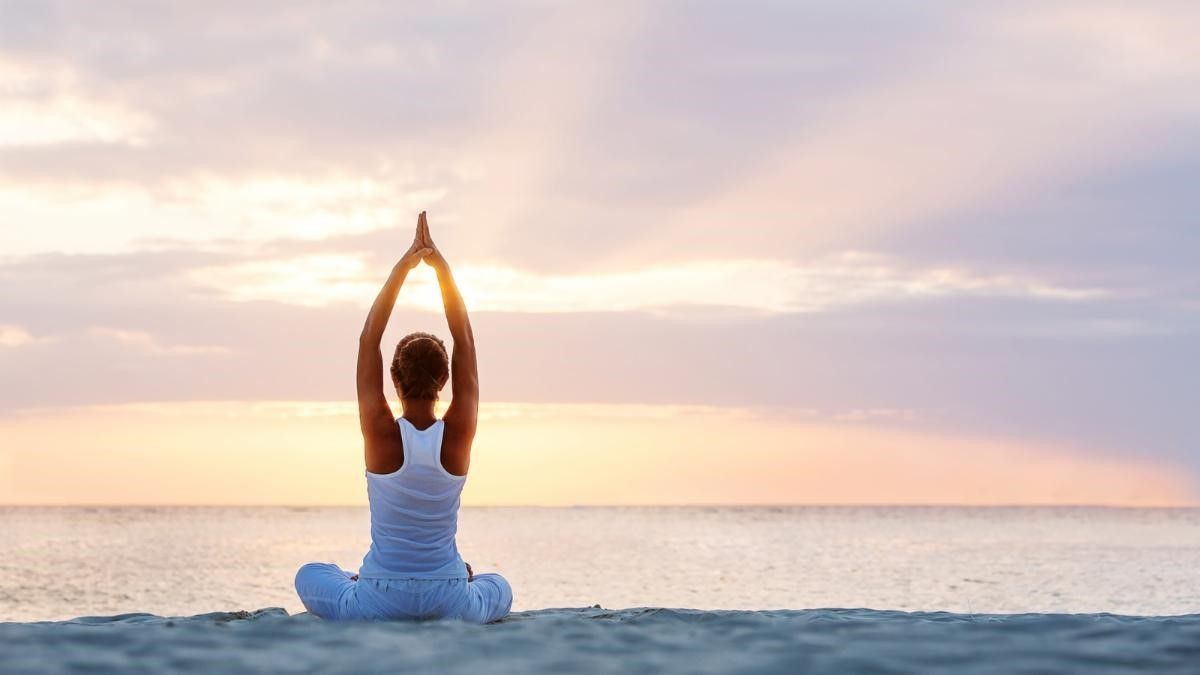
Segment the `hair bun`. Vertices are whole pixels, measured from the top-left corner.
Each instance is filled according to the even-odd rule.
[[[391,368],[394,383],[398,388],[404,398],[419,399],[437,399],[438,393],[449,378],[449,360],[443,341],[432,334],[417,332],[406,336],[397,345]]]

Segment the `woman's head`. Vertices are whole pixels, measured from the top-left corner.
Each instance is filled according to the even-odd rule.
[[[423,332],[414,332],[404,337],[397,345],[391,367],[392,380],[401,398],[419,400],[436,400],[440,391],[449,379],[449,360],[445,346],[442,340],[431,334]]]

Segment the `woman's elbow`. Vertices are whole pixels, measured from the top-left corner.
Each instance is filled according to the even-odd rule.
[[[382,342],[382,332],[377,329],[368,322],[363,328],[359,337],[359,342],[360,348],[365,347],[376,347]]]

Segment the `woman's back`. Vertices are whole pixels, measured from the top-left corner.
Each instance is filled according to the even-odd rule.
[[[359,338],[356,384],[371,520],[372,543],[357,576],[330,563],[309,563],[299,568],[294,585],[306,609],[320,617],[334,620],[455,618],[480,624],[498,620],[510,612],[513,589],[500,574],[473,574],[458,552],[456,541],[458,512],[478,422],[479,382],[475,343],[465,304],[444,257],[432,241],[425,215],[422,211],[410,250],[397,262],[371,308]],[[423,261],[435,269],[454,349],[449,356],[441,339],[429,333],[411,332],[397,343],[390,374],[405,414],[395,418],[383,390],[382,337],[407,273]],[[435,417],[439,392],[450,381],[453,397],[442,420]],[[418,430],[410,420],[430,425]]]
[[[445,420],[436,420],[428,429],[420,430],[402,417],[397,419],[402,440],[403,462],[399,470],[388,474],[366,472],[367,488],[371,517],[371,548],[364,558],[360,573],[361,578],[397,579],[404,578],[440,579],[465,578],[469,575],[456,547],[457,518],[461,493],[467,477],[450,474],[442,465],[441,450],[445,427]]]

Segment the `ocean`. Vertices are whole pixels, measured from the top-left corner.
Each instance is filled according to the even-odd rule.
[[[504,573],[515,589],[514,609],[655,607],[724,610],[855,608],[909,612],[951,612],[964,615],[1028,613],[1104,613],[1159,616],[1200,612],[1200,509],[885,507],[688,507],[464,508],[460,517],[459,549],[476,570]],[[30,622],[138,612],[174,616],[278,607],[294,614],[302,611],[292,588],[293,573],[304,562],[325,561],[356,570],[369,542],[367,510],[353,507],[0,507],[0,621]]]

